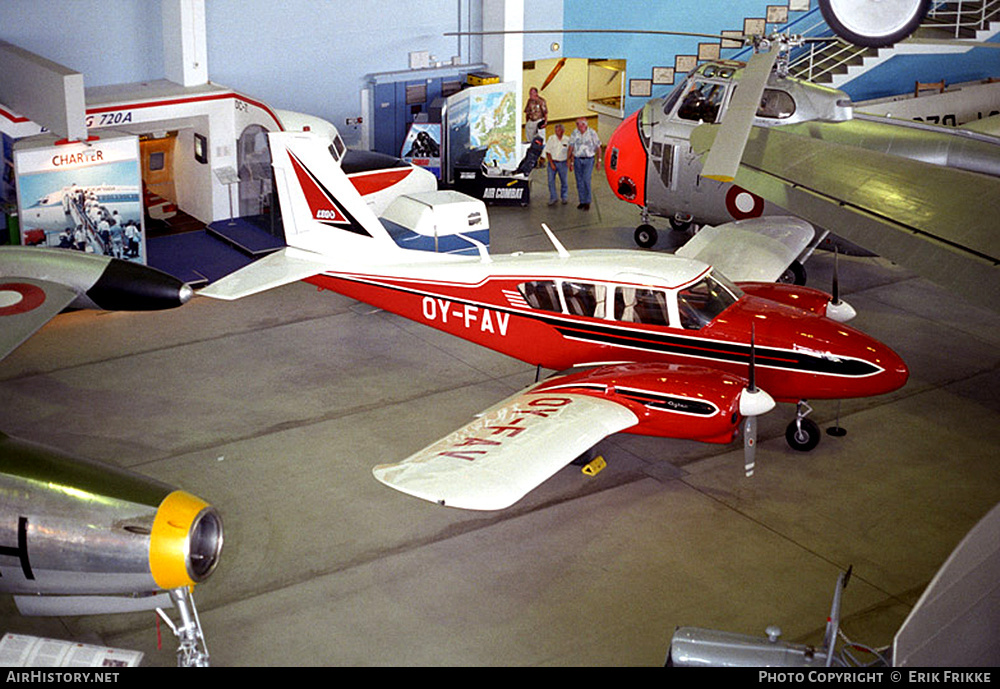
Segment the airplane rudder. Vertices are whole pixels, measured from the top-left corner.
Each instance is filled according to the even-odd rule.
[[[365,238],[393,243],[387,232],[319,137],[305,133],[272,132],[268,134],[271,145],[275,182],[286,223],[286,241],[293,246],[313,229],[319,231],[328,239]]]

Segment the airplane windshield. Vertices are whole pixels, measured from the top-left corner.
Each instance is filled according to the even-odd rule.
[[[682,328],[688,329],[699,329],[710,323],[721,313],[738,300],[742,293],[740,289],[725,279],[716,279],[710,274],[694,285],[678,292],[678,309]]]

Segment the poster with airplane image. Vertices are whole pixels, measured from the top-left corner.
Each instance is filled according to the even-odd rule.
[[[104,131],[100,137],[86,142],[58,142],[52,135],[42,135],[18,141],[14,148],[14,164],[20,225],[21,243],[27,246],[59,247],[146,264],[145,233],[143,219],[142,186],[137,137],[125,134],[117,135]]]

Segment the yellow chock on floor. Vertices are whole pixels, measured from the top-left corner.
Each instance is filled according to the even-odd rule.
[[[582,473],[589,476],[595,476],[607,466],[603,456],[599,455],[582,467]]]

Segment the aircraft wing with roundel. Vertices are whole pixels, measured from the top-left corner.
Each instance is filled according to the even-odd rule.
[[[4,358],[77,298],[77,292],[67,286],[44,280],[21,278],[0,278],[0,359]]]
[[[797,216],[904,267],[979,304],[995,310],[1000,309],[1000,236],[995,227],[1000,208],[1000,177],[930,163],[853,146],[833,139],[833,131],[819,139],[809,134],[827,132],[817,122],[769,128],[753,127],[734,182]],[[717,125],[701,125],[690,137],[695,152],[702,153],[711,148]]]
[[[446,506],[475,510],[499,510],[510,506],[607,436],[638,424],[638,417],[626,407],[609,399],[582,394],[529,389],[492,408],[467,425],[399,463],[376,466],[372,471],[379,481],[406,494]]]

